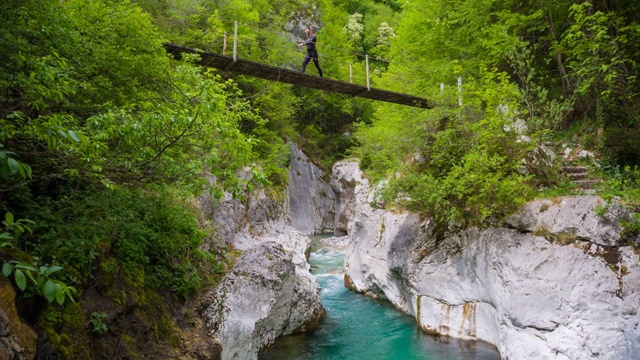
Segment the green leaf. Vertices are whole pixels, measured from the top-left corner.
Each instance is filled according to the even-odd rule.
[[[32,272],[27,270],[26,273],[27,276],[31,279],[33,283],[36,283],[36,279],[34,277]]]
[[[20,262],[19,262],[15,264],[15,267],[18,268],[31,271],[37,271],[37,269],[32,265]]]
[[[3,266],[2,270],[3,274],[5,277],[9,277],[13,270],[13,265],[9,263],[4,263]]]
[[[64,289],[65,293],[69,299],[73,302],[75,302],[75,300],[73,298],[72,293],[76,293],[76,289],[74,287],[70,286],[66,286]]]
[[[5,151],[0,151],[0,159],[5,159],[7,156],[7,152]]]
[[[76,141],[76,142],[80,142],[81,141],[79,136],[72,130],[68,130],[68,132],[72,139]]]
[[[7,212],[5,216],[5,219],[8,226],[9,226],[13,225],[14,221],[14,217],[12,213],[8,212]]]
[[[48,150],[52,152],[55,151],[56,147],[56,143],[57,143],[56,139],[50,136],[48,137],[47,146]]]
[[[64,294],[64,290],[62,286],[58,283],[56,283],[55,286],[55,298],[58,304],[61,305],[64,303],[64,298],[65,298]]]
[[[53,302],[55,298],[56,294],[56,284],[51,280],[47,280],[47,281],[44,286],[43,290],[43,294],[49,303]]]
[[[0,233],[0,239],[12,239],[12,236],[7,232],[2,232],[4,233]]]
[[[44,270],[41,270],[42,274],[47,276],[51,275],[53,273],[63,269],[63,267],[59,266],[52,266],[50,267],[44,267]]]
[[[26,277],[23,271],[19,269],[15,269],[14,276],[17,285],[20,289],[20,290],[24,291],[26,287]]]
[[[26,176],[26,171],[23,165],[21,164],[20,163],[18,169],[20,176],[24,179],[26,179],[27,175]]]
[[[18,161],[12,158],[8,158],[7,161],[7,163],[12,174],[13,174],[17,172],[19,168],[19,164]]]
[[[46,279],[42,274],[38,274],[37,278],[36,278],[35,282],[38,288],[42,289],[45,281]]]

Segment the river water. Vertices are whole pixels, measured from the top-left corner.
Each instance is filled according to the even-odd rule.
[[[279,338],[274,345],[258,355],[260,360],[397,360],[410,360],[414,359],[435,360],[496,360],[500,358],[496,350],[487,343],[456,340],[444,337],[435,337],[424,334],[416,324],[413,318],[396,309],[389,302],[377,301],[344,288],[342,272],[344,252],[319,245],[318,238],[313,238],[312,251],[309,261],[321,287],[322,302],[327,312],[327,316],[316,331],[306,334]]]

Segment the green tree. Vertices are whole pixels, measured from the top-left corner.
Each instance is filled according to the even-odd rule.
[[[363,15],[359,13],[353,13],[349,18],[347,24],[343,27],[343,31],[347,34],[352,50],[357,53],[361,53],[364,51],[364,47],[363,43],[364,39],[364,34]]]

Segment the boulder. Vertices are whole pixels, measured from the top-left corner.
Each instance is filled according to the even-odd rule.
[[[631,359],[640,357],[640,333],[637,312],[640,302],[640,271],[637,254],[629,247],[615,248],[615,256],[605,253],[610,250],[590,242],[580,241],[567,245],[551,243],[543,237],[524,234],[513,229],[496,228],[487,230],[469,229],[446,239],[418,262],[416,256],[409,261],[414,264],[407,269],[408,281],[415,293],[414,314],[420,326],[428,331],[464,339],[480,339],[495,345],[504,359]]]
[[[256,359],[259,350],[271,344],[279,336],[298,333],[314,329],[326,313],[320,302],[320,289],[312,275],[294,262],[294,253],[274,241],[264,241],[246,250],[215,290],[205,295],[203,303],[203,314],[206,319],[209,332],[222,346],[222,359]]]

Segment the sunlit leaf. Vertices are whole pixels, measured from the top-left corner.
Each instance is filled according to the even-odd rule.
[[[8,226],[10,226],[14,224],[14,215],[12,213],[8,212],[5,215],[5,219]]]
[[[79,136],[72,130],[68,130],[69,135],[77,142],[80,142],[81,141]]]

